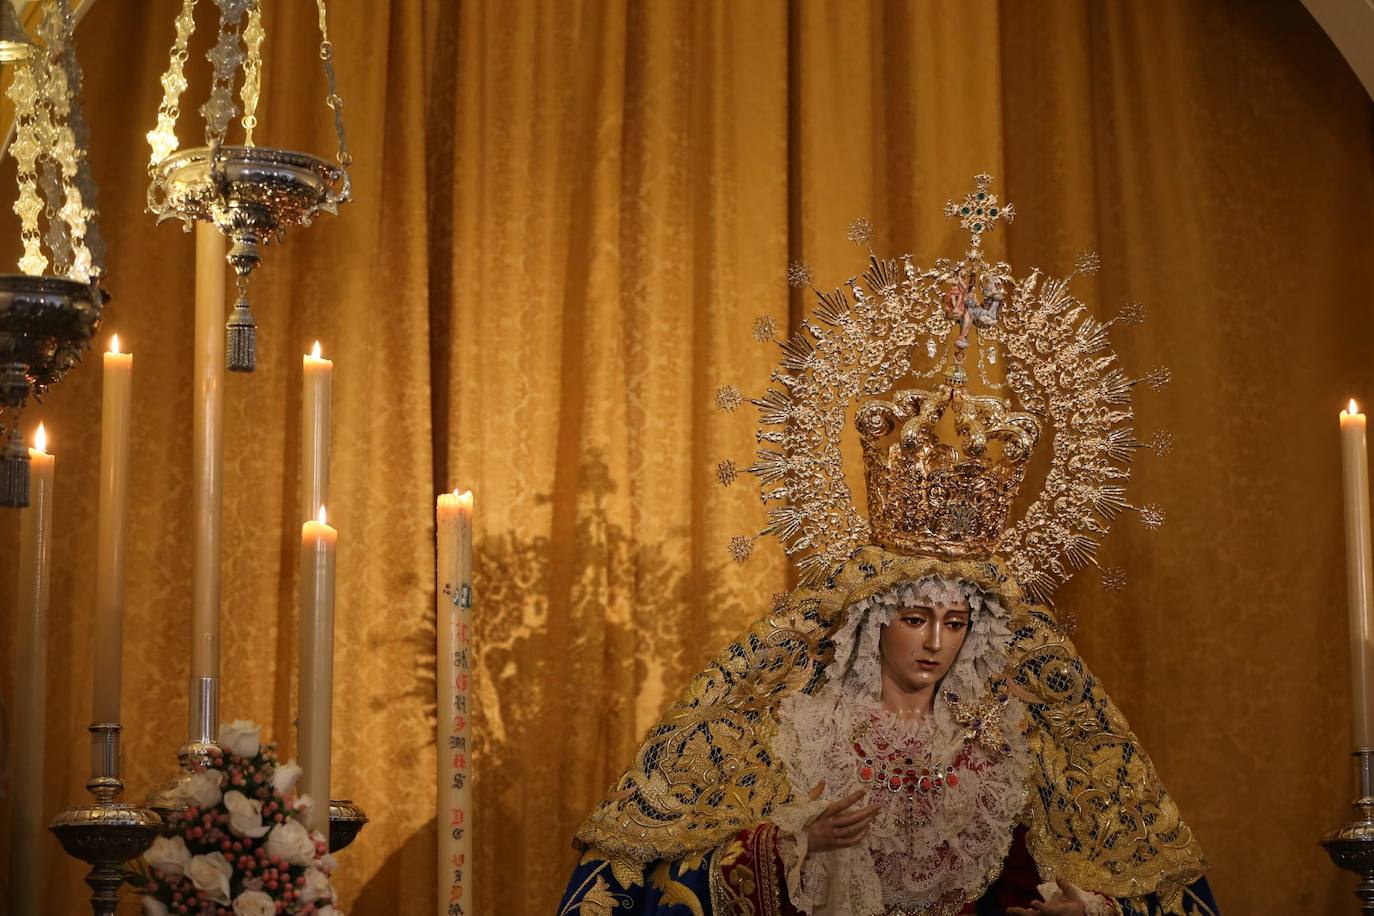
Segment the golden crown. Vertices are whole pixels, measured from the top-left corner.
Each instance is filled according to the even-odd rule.
[[[792,336],[778,341],[773,318],[755,321],[755,339],[779,342],[783,355],[768,392],[750,401],[761,411],[757,459],[743,470],[759,478],[770,521],[759,536],[735,536],[729,546],[734,559],[743,561],[760,535],[777,536],[808,582],[825,577],[865,543],[903,553],[958,558],[1000,555],[1029,598],[1047,602],[1059,584],[1085,565],[1099,566],[1099,543],[1115,516],[1130,509],[1151,530],[1164,522],[1158,505],[1132,506],[1124,497],[1132,455],[1143,446],[1163,455],[1172,443],[1164,432],[1142,443],[1133,432],[1132,391],[1140,382],[1159,389],[1170,379],[1163,367],[1134,379],[1117,366],[1108,335],[1116,325],[1140,323],[1144,310],[1132,304],[1108,321],[1099,320],[1069,290],[1073,276],[1097,272],[1097,255],[1085,251],[1065,278],[1045,277],[1038,268],[1017,279],[1005,262],[991,263],[984,257],[983,237],[1016,214],[990,191],[991,176],[978,175],[974,190],[944,208],[972,237],[964,257],[919,269],[910,258],[880,259],[869,246],[869,270],[832,292],[814,288],[812,269],[800,262],[789,266],[789,281],[812,288],[820,302]],[[841,432],[852,409],[860,433],[868,494],[868,519],[854,507],[840,449]],[[1042,486],[1016,520],[1010,521],[1032,451],[1046,427],[1051,430],[1049,464]],[[717,406],[732,411],[745,400],[737,386],[717,390]],[[851,224],[849,239],[868,248],[874,230],[866,219]],[[728,459],[717,466],[717,477],[728,486],[740,469]],[[1120,568],[1107,568],[1102,582],[1113,589],[1125,583]],[[967,389],[973,372],[987,395]]]
[[[1040,430],[1040,423],[1029,413],[1010,411],[1000,398],[971,396],[958,383],[941,385],[933,390],[906,389],[889,400],[869,401],[858,410],[855,421],[862,442],[870,524],[875,543],[897,552],[957,559],[989,557],[996,552]],[[946,414],[952,414],[963,451],[941,442],[938,424]],[[1000,455],[990,455],[987,447],[1000,444]]]

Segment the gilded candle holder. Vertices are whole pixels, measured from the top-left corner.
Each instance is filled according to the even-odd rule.
[[[125,864],[146,852],[163,828],[163,822],[158,814],[146,808],[116,801],[125,786],[119,776],[119,737],[121,726],[116,723],[96,723],[89,727],[92,737],[92,778],[86,783],[95,803],[70,807],[56,817],[49,827],[68,854],[93,866],[84,880],[94,891],[90,900],[95,916],[114,916],[119,900],[119,891],[129,874]]]
[[[1359,767],[1360,795],[1352,804],[1356,814],[1356,819],[1326,834],[1321,841],[1334,864],[1357,875],[1361,880],[1354,894],[1361,900],[1361,913],[1374,915],[1374,748],[1364,748],[1353,752]]]

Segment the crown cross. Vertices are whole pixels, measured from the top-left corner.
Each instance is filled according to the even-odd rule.
[[[1011,203],[999,204],[998,197],[987,189],[993,177],[985,172],[975,176],[975,189],[967,194],[961,202],[947,201],[944,212],[947,219],[959,218],[961,227],[971,232],[972,249],[976,250],[980,247],[983,234],[992,231],[1001,221],[1010,222],[1014,219],[1015,211]]]

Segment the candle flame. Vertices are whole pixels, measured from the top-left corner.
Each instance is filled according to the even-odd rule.
[[[320,342],[317,339],[313,344],[310,356],[315,359],[320,359],[322,351]]]
[[[325,506],[322,504],[317,515],[317,521],[321,524],[327,524],[327,516]]]
[[[459,492],[455,490],[461,505],[465,508],[471,509],[473,502],[473,492],[470,490]]]
[[[1356,402],[1352,397],[1349,401],[1347,413],[1352,416],[1358,413],[1358,407]]]
[[[118,334],[112,334],[110,344],[110,353],[115,354],[120,354],[120,349]]]
[[[39,452],[46,453],[46,433],[44,425],[41,421],[35,431],[34,439],[35,449]]]

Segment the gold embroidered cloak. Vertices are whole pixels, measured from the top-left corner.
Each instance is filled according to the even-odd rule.
[[[877,547],[864,547],[821,587],[797,589],[716,656],[648,733],[629,768],[577,832],[577,841],[611,858],[643,864],[701,854],[746,828],[767,820],[771,811],[792,799],[794,793],[772,748],[779,702],[794,691],[815,692],[824,681],[833,635],[855,602],[900,583],[934,575],[964,579],[999,595],[1010,615],[1009,675],[1028,705],[1027,736],[1032,758],[1030,803],[1025,817],[1031,854],[1046,881],[1059,875],[1080,886],[1115,897],[1176,896],[1207,867],[1198,845],[1127,722],[1082,661],[1049,608],[1030,604],[999,561],[953,561],[896,555]]]

